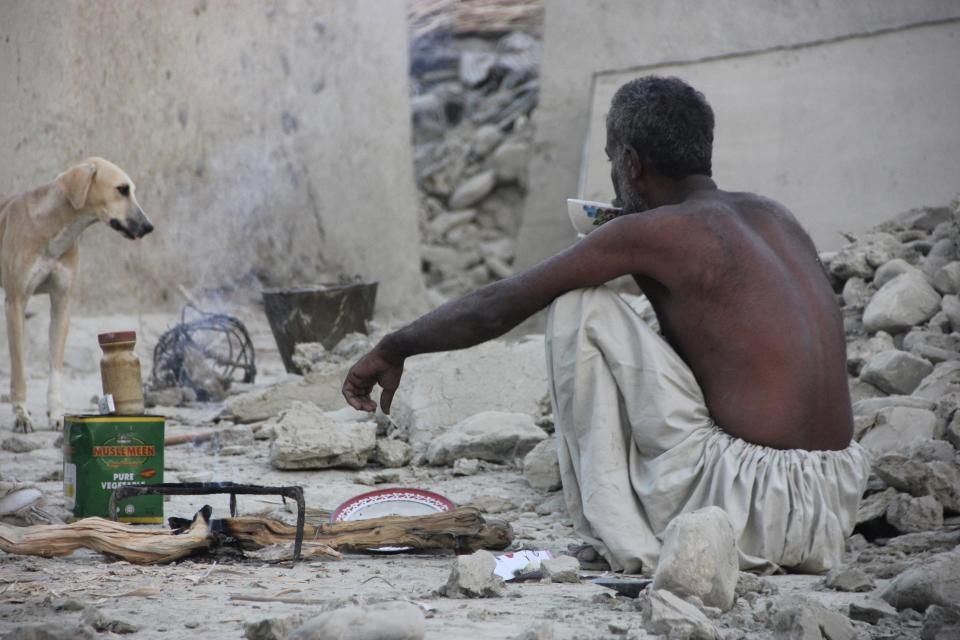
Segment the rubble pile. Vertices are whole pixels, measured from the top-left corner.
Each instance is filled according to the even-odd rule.
[[[465,293],[481,285],[509,276],[515,253],[515,241],[527,187],[527,166],[534,132],[530,116],[538,100],[541,42],[527,23],[527,29],[504,33],[492,31],[468,33],[437,30],[422,34],[411,43],[412,115],[415,175],[421,196],[422,263],[425,280],[436,302]]]

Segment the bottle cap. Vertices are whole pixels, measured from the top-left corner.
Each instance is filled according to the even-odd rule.
[[[100,346],[121,343],[132,342],[136,341],[136,331],[118,331],[116,332],[103,333],[98,335],[98,341]]]

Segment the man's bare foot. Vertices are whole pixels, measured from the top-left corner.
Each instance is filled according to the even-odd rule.
[[[568,547],[567,554],[578,559],[582,569],[594,571],[609,571],[611,568],[609,564],[597,550],[592,546],[588,544],[572,545]]]

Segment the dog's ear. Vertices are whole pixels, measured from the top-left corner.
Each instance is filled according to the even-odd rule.
[[[90,188],[97,170],[96,164],[85,162],[66,171],[58,176],[56,180],[65,193],[68,200],[74,209],[81,209],[86,203]]]

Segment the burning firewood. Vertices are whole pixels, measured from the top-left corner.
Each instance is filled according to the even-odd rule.
[[[205,506],[196,514],[188,529],[178,531],[149,529],[95,517],[85,518],[67,525],[37,525],[26,527],[17,527],[0,524],[0,550],[12,554],[56,557],[68,555],[80,548],[86,548],[138,564],[167,563],[190,555],[199,550],[209,548],[214,540],[210,533],[210,524],[211,507]]]

